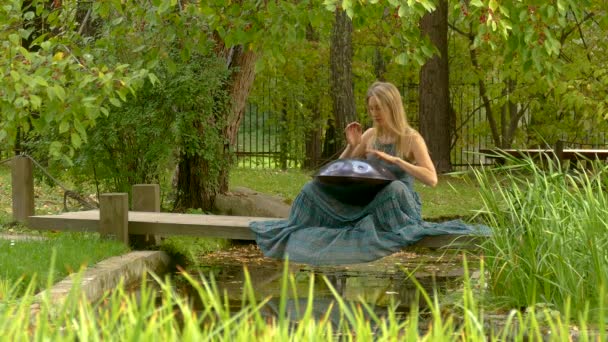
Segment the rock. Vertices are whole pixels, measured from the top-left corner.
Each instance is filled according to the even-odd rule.
[[[267,217],[288,218],[291,206],[287,204],[285,199],[279,196],[260,193],[245,187],[236,187],[226,194],[218,194],[215,199],[214,210],[217,214],[239,216]]]

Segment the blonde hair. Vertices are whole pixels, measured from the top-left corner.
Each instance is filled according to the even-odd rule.
[[[394,136],[397,156],[402,157],[406,157],[405,153],[409,152],[410,140],[418,133],[408,123],[403,105],[401,96],[398,89],[392,84],[387,82],[374,82],[367,91],[366,100],[366,105],[369,105],[369,98],[376,97],[381,110],[389,114],[385,119],[387,124],[379,127],[374,122],[374,133],[371,138],[372,147],[379,136]]]

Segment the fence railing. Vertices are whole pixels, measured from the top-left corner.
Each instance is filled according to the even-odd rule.
[[[320,157],[319,153],[307,155],[306,140],[310,141],[311,123],[311,117],[302,106],[302,102],[295,98],[283,99],[279,107],[270,101],[276,101],[272,85],[264,84],[265,89],[257,96],[251,98],[248,104],[245,116],[238,133],[236,151],[238,166],[252,168],[300,168],[304,165],[321,165],[329,161]],[[496,147],[490,135],[485,109],[480,98],[477,85],[473,84],[450,85],[450,101],[455,116],[452,129],[453,135],[451,150],[451,163],[455,170],[492,163],[492,159],[478,153],[479,150]],[[400,84],[400,89],[410,124],[418,128],[418,84]],[[587,131],[584,136],[569,137],[561,132],[555,139],[567,140],[575,140],[582,144],[588,144],[591,140],[595,144],[606,144],[608,140],[605,134],[596,128],[594,132]],[[318,109],[328,117],[331,109],[322,107]],[[315,125],[324,125],[316,121]],[[320,134],[316,139],[321,139]]]

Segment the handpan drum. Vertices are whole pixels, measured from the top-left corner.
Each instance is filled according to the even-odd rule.
[[[357,205],[364,205],[370,202],[376,195],[379,191],[392,181],[397,179],[393,173],[387,168],[383,166],[377,161],[360,159],[338,159],[322,167],[314,176],[314,181],[327,193],[339,200],[345,203]]]

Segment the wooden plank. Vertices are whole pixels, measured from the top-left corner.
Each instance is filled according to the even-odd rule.
[[[53,215],[37,215],[28,217],[27,222],[28,227],[38,230],[57,230],[73,232],[99,232],[99,210],[89,210],[91,211],[70,212]]]
[[[271,218],[236,216],[146,212],[145,212],[129,211],[129,234],[139,234],[182,235],[200,237],[212,237],[243,240],[255,240],[255,235],[249,228],[249,223],[253,221],[261,221],[276,220],[276,218]],[[43,230],[48,229],[80,231],[74,227],[88,227],[90,232],[99,219],[99,210],[66,213],[55,215],[31,216],[28,221],[31,228]],[[437,236],[427,236],[410,247],[442,248],[472,248],[484,241],[484,237],[465,235],[441,235]],[[52,224],[52,228],[46,228]],[[60,229],[67,226],[67,229]]]
[[[553,155],[554,151],[551,149],[479,149],[480,153],[486,154],[486,157],[504,159],[506,155],[517,157],[523,157],[527,156],[536,157],[542,155]],[[595,159],[604,159],[608,158],[608,150],[604,149],[563,149],[561,156],[563,160],[572,160],[584,158]]]
[[[277,218],[269,218],[234,216],[167,213],[129,211],[129,234],[185,235],[203,237],[217,237],[244,240],[251,240],[255,238],[254,234],[249,228],[249,223],[255,221],[272,220]],[[94,210],[65,213],[55,215],[29,216],[28,223],[30,228],[42,230],[99,231],[99,210]]]

